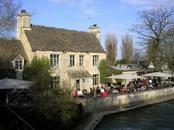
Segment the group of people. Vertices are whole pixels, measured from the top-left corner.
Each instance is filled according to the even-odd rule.
[[[162,85],[161,80],[160,78],[151,78],[142,80],[139,79],[131,81],[126,85],[116,84],[112,84],[111,86],[113,94],[114,93],[129,93],[134,92],[147,90],[152,89],[156,89],[161,88],[166,86]]]
[[[75,97],[84,97],[87,92],[87,90],[85,88],[83,91],[79,88],[80,89],[75,89],[73,95]]]
[[[106,90],[102,85],[101,87],[97,86],[95,90],[95,92],[94,89],[95,88],[90,88],[90,89],[89,93],[86,89],[80,90],[82,89],[75,89],[73,93],[73,96],[76,97],[83,97],[86,96],[84,97],[90,96],[94,96],[94,92],[97,94],[96,95],[96,96],[100,96],[104,97],[108,96],[108,91],[106,91]]]
[[[99,84],[94,90],[94,88],[90,88],[90,91],[85,90],[87,89],[80,90],[82,89],[76,89],[73,94],[74,97],[81,97],[94,96],[95,93],[97,97],[98,96],[105,97],[112,94],[114,94],[129,93],[134,92],[143,91],[151,89],[157,89],[162,87],[163,86],[164,88],[164,85],[161,85],[161,79],[159,78],[151,78],[142,80],[139,79],[131,81],[126,85],[121,84],[121,82],[116,83],[112,84],[113,83],[109,82],[103,85]]]

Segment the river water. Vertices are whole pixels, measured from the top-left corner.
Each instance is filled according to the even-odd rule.
[[[121,113],[113,115],[106,116],[102,121],[97,127],[95,130],[174,130],[174,101],[168,101],[170,102],[166,102],[158,104],[151,106],[146,107]]]

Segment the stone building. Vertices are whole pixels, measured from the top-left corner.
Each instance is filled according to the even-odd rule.
[[[23,9],[17,17],[17,39],[20,40],[26,53],[27,58],[29,62],[32,60],[33,56],[42,57],[42,56],[47,57],[50,61],[51,69],[52,83],[52,87],[59,85],[62,86],[65,84],[75,88],[75,87],[89,90],[90,87],[93,87],[93,85],[98,85],[100,78],[100,74],[98,69],[98,65],[101,60],[106,58],[105,52],[100,43],[100,28],[96,24],[90,27],[88,32],[84,32],[80,31],[70,30],[59,28],[40,26],[31,24],[31,15]]]

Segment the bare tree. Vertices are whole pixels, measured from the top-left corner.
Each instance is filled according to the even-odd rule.
[[[117,40],[114,34],[107,34],[105,43],[107,54],[107,62],[109,66],[113,66],[115,63],[117,52]]]
[[[162,39],[166,36],[166,32],[172,28],[174,24],[173,19],[174,10],[171,8],[164,6],[157,6],[152,9],[148,10],[145,10],[140,13],[140,23],[137,24],[133,30],[135,32],[138,34],[145,44],[148,50],[147,49],[147,53],[149,53],[151,59],[148,60],[151,60],[156,66],[160,61],[162,56],[159,57],[159,56],[163,50],[161,50],[160,45],[162,41]],[[150,54],[151,53],[153,54]]]
[[[15,26],[16,21],[16,17],[19,7],[20,7],[18,3],[17,5],[14,0],[0,0],[0,37],[5,37],[9,36],[10,32],[12,32]]]
[[[172,28],[171,31],[167,32],[167,35],[162,43],[162,45],[161,45],[164,50],[164,54],[163,52],[164,56],[164,60],[165,66],[167,64],[168,65],[168,69],[172,70],[174,73],[174,28]]]
[[[124,34],[126,35],[122,38],[122,59],[123,59],[127,62],[125,63],[130,63],[133,57],[134,48],[133,45],[133,41],[132,37],[128,34]]]

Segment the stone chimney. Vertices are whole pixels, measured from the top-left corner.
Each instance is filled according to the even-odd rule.
[[[89,27],[89,32],[95,34],[95,35],[99,41],[100,43],[101,39],[101,38],[100,34],[101,36],[100,27],[97,26],[97,24],[93,24],[93,25]]]
[[[17,39],[21,39],[22,31],[27,30],[31,30],[30,26],[31,22],[30,18],[31,20],[31,15],[27,12],[25,11],[27,10],[21,10],[20,14],[17,16]]]

